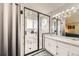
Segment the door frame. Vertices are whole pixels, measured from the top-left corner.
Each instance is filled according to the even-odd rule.
[[[26,55],[30,54],[39,50],[38,46],[39,46],[38,40],[39,42],[38,36],[39,35],[38,32],[39,34],[38,30],[38,26],[37,29],[38,34],[37,32],[37,50],[33,51],[34,52],[30,52],[26,54],[25,53],[25,10],[30,10],[25,7],[24,8],[24,55]],[[36,11],[37,15],[37,27],[38,25],[38,13]],[[32,11],[31,9],[30,11]],[[35,12],[34,10],[33,12]]]
[[[37,44],[37,50],[31,52],[27,54],[25,54],[25,32],[24,35],[24,56],[28,55],[37,51],[42,49],[39,49],[39,14],[41,14],[49,17],[49,34],[50,32],[50,16],[45,14],[32,9],[25,7],[24,8],[24,33],[25,31],[25,9],[30,10],[37,13],[37,21],[38,25],[37,23],[38,29],[38,33],[36,34],[38,35],[37,38],[38,36],[37,41],[38,46]],[[43,42],[42,43],[42,48],[43,50]],[[43,37],[42,36],[42,41],[43,41]]]

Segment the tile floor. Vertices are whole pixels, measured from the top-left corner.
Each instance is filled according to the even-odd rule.
[[[33,56],[50,56],[52,55],[47,52],[47,51],[43,51],[39,53]]]

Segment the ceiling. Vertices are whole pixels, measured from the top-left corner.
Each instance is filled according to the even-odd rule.
[[[78,6],[79,4],[75,3],[76,4],[70,3],[27,3],[23,4],[24,6],[38,11],[42,13],[50,15],[53,14],[53,15],[60,12],[65,10],[74,6]]]

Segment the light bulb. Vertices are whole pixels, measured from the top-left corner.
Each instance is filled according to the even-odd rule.
[[[75,9],[75,7],[72,7],[71,10]]]
[[[77,12],[77,8],[76,7],[72,7],[71,10],[74,14],[75,13]]]

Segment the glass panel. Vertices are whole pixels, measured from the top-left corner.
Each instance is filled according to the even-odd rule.
[[[39,16],[39,45],[40,45],[39,47],[41,50],[42,46],[42,34],[45,33],[49,33],[49,17],[41,14]]]
[[[38,31],[37,27],[38,23],[37,25],[37,13],[29,10],[25,9],[25,54],[32,52],[36,50],[37,50],[37,44],[38,46],[37,42],[37,38],[38,33],[37,29]]]

